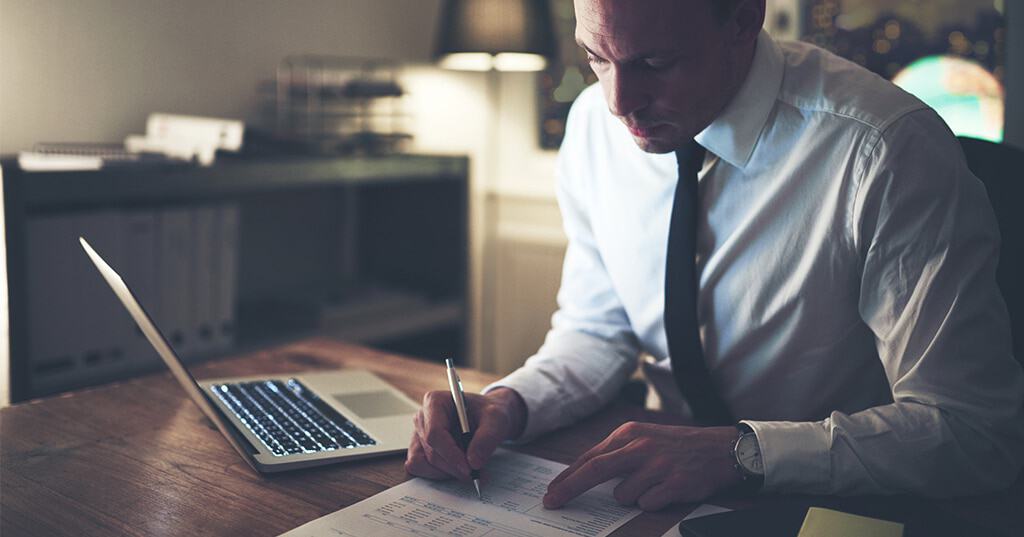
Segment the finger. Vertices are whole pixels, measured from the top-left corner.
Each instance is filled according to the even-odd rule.
[[[499,444],[509,436],[508,423],[503,419],[493,415],[487,416],[482,416],[467,450],[467,461],[472,469],[481,469],[493,454]]]
[[[667,482],[662,482],[650,488],[636,499],[636,503],[639,508],[644,511],[656,511],[662,509],[677,500],[676,491],[669,486]]]
[[[627,473],[639,464],[639,457],[634,456],[630,451],[621,449],[594,457],[582,465],[578,470],[562,479],[559,483],[550,485],[546,494],[543,499],[544,505],[548,509],[558,508],[579,495],[604,482]]]
[[[451,477],[462,478],[464,474],[459,470],[457,466],[449,461],[428,442],[427,437],[428,432],[423,424],[423,419],[422,412],[415,417],[416,425],[416,436],[425,459],[432,467],[445,472]]]
[[[449,474],[431,465],[427,460],[421,444],[418,437],[414,435],[410,444],[405,465],[405,469],[409,474],[432,479],[443,479],[452,478]]]
[[[620,483],[615,488],[613,492],[614,499],[623,505],[632,505],[648,490],[664,481],[665,477],[664,473],[655,468],[643,468],[629,475]]]
[[[424,437],[417,435],[417,439],[420,444],[425,459],[432,467],[444,472],[450,477],[463,480],[468,478],[468,473],[461,470],[458,466],[445,459],[439,452],[432,447]]]
[[[424,432],[423,412],[421,409],[414,417],[414,433],[417,435],[422,435]]]
[[[413,435],[411,443],[409,448],[405,465],[405,469],[409,474],[430,479],[448,479],[452,477],[448,473],[433,466],[427,460],[423,448],[417,435]]]
[[[454,408],[449,396],[446,404],[443,397],[444,392],[431,392],[425,397],[422,418],[423,422],[420,434],[420,440],[424,447],[428,459],[432,465],[451,471],[452,476],[468,480],[470,471],[464,452],[458,445],[452,435],[453,420],[451,418]]]
[[[573,463],[554,478],[550,483],[548,489],[557,485],[569,476],[575,473],[585,464],[596,457],[610,452],[619,449],[628,443],[629,439],[625,438],[618,430],[607,437],[600,443],[595,446],[576,459]]]

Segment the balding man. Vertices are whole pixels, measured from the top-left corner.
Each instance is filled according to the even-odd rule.
[[[837,494],[909,493],[941,497],[1003,488],[1016,477],[1024,458],[1024,374],[1012,355],[1008,315],[994,279],[1000,238],[985,190],[967,168],[956,139],[933,110],[881,78],[810,44],[776,42],[763,32],[764,0],[576,0],[577,38],[600,81],[574,103],[558,162],[558,196],[569,241],[556,315],[544,345],[522,368],[468,400],[477,432],[465,455],[455,444],[452,398],[444,391],[427,394],[405,464],[410,473],[431,478],[467,478],[470,468],[481,468],[501,441],[525,440],[584,417],[612,399],[636,368],[639,353],[654,356],[644,370],[669,408],[694,418],[695,427],[627,423],[577,460],[550,484],[543,504],[554,509],[601,482],[620,477],[615,499],[650,510],[731,490]]]

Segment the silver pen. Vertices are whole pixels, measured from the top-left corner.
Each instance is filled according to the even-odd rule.
[[[464,397],[463,389],[460,378],[455,370],[451,359],[446,359],[446,371],[449,385],[456,409],[461,430],[460,443],[463,450],[467,451],[472,437]],[[479,470],[472,469],[470,474],[477,492],[478,498],[482,500],[482,495],[480,487],[480,479]]]

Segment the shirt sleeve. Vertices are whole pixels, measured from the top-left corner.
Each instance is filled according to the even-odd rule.
[[[615,396],[636,368],[639,344],[603,262],[590,222],[587,195],[589,149],[582,139],[588,129],[586,122],[595,116],[579,109],[582,97],[571,111],[568,123],[571,127],[560,149],[557,167],[557,195],[568,243],[564,262],[560,289],[557,296],[558,309],[552,318],[552,326],[538,352],[527,359],[524,365],[503,379],[485,388],[484,393],[499,387],[513,388],[522,396],[528,411],[527,423],[519,441],[526,441],[542,433],[573,423],[599,409]]]
[[[1004,488],[1015,480],[1024,458],[1024,374],[1013,356],[1008,315],[995,278],[999,247],[998,229],[983,185],[968,170],[959,145],[940,118],[932,110],[918,110],[893,123],[866,152],[857,171],[861,178],[850,227],[863,264],[859,306],[861,317],[875,334],[877,351],[891,389],[893,403],[850,414],[835,412],[820,422],[747,422],[757,435],[765,464],[765,491],[829,494],[868,494],[911,493],[928,496],[972,494]]]

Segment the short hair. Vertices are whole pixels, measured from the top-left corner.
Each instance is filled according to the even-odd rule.
[[[723,23],[729,19],[734,13],[737,6],[742,0],[709,0],[711,3],[713,13],[719,23]]]

